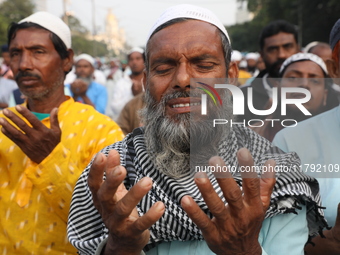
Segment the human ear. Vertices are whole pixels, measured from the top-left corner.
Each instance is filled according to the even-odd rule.
[[[239,71],[236,63],[234,62],[230,62],[228,72],[228,81],[230,84],[237,85],[237,80]]]
[[[63,60],[63,68],[64,72],[68,72],[72,69],[74,56],[74,53],[72,49],[68,49],[67,52],[68,50],[68,56],[64,59]]]

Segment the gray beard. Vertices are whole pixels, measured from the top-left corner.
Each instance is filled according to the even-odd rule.
[[[145,141],[148,154],[151,159],[158,170],[166,175],[176,179],[195,173],[194,167],[198,165],[203,166],[208,165],[208,162],[211,157],[219,154],[218,149],[220,142],[228,136],[230,132],[230,125],[218,125],[213,128],[212,119],[232,119],[232,101],[231,96],[227,90],[223,90],[222,98],[223,104],[218,109],[208,100],[208,118],[189,113],[179,114],[172,119],[165,115],[165,108],[167,103],[170,99],[182,97],[201,97],[201,92],[178,92],[164,95],[158,104],[146,89],[145,98],[145,106],[140,112],[140,116],[145,128]]]
[[[88,77],[81,77],[77,76],[77,79],[79,79],[83,81],[88,85],[92,83],[93,79],[92,80],[92,75]]]

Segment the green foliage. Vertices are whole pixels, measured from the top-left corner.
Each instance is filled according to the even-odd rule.
[[[88,34],[89,36],[89,31],[83,26],[81,24],[80,20],[74,16],[68,16],[68,24],[71,30],[72,36],[72,47],[76,55],[78,55],[82,53],[86,53],[91,55],[94,56],[104,56],[109,54],[109,52],[107,48],[107,46],[104,42],[100,42],[87,39]]]
[[[79,19],[74,16],[70,16],[72,15],[68,16],[67,15],[68,26],[70,27],[70,31],[71,29],[73,35],[82,35],[84,36],[90,32],[81,24],[81,23]],[[63,17],[62,18],[63,20]]]
[[[105,43],[101,42],[94,41],[86,39],[84,36],[78,35],[73,35],[72,38],[72,47],[75,53],[75,55],[78,55],[82,53],[86,53],[89,54],[93,56],[105,56],[109,54],[108,49],[107,51],[107,46]]]
[[[7,31],[8,27],[11,22],[17,22],[26,17],[30,15],[34,12],[35,6],[31,0],[5,0],[0,6],[0,45],[7,43]],[[87,38],[89,31],[81,24],[80,20],[73,16],[68,16],[68,23],[71,30],[72,36],[72,47],[76,54],[85,53],[90,54],[94,56],[104,56],[109,54],[106,43],[89,40]]]
[[[255,17],[252,21],[228,27],[227,28],[231,38],[233,48],[244,51],[252,51],[259,50],[258,41],[262,28],[271,21],[279,19],[284,19],[296,25],[299,31],[300,45],[304,46],[312,41],[321,41],[328,42],[331,29],[334,24],[340,17],[340,5],[338,0],[261,0],[237,0],[241,2],[247,1],[248,10],[254,13]]]
[[[7,0],[0,4],[0,43],[1,45],[7,43],[7,30],[9,25],[13,22],[17,22],[33,13],[35,7],[34,3],[30,0]]]

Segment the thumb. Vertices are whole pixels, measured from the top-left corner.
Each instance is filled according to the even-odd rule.
[[[58,108],[53,108],[50,114],[51,128],[53,130],[57,132],[60,132],[61,134],[61,130],[59,125],[58,116]]]

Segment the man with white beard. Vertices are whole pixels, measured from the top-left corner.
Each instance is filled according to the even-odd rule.
[[[294,153],[285,154],[249,129],[238,125],[220,127],[217,131],[208,120],[226,115],[232,119],[231,101],[227,92],[219,91],[222,106],[217,111],[209,100],[207,108],[212,117],[200,116],[202,88],[199,84],[207,85],[194,79],[228,80],[235,84],[238,72],[236,65],[230,62],[231,46],[227,31],[213,13],[203,8],[190,5],[178,5],[166,10],[151,29],[146,46],[146,67],[144,79],[146,94],[146,105],[141,114],[144,127],[136,129],[123,140],[102,150],[84,171],[75,188],[69,216],[68,229],[69,240],[82,254],[177,254],[303,254],[303,248],[308,239],[308,234],[315,235],[319,229],[326,226],[319,207],[318,183],[312,178],[298,172],[299,160]],[[235,172],[206,173],[193,171],[193,164],[209,164],[212,168],[232,166]],[[272,168],[276,165],[287,170],[275,173],[263,170]],[[241,170],[254,169],[254,165],[262,168],[258,172]]]

